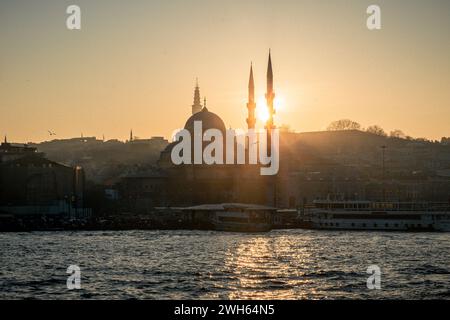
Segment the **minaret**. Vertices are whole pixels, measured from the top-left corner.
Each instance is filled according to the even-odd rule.
[[[132,142],[133,140],[133,132],[131,128],[130,133],[130,137],[129,141]]]
[[[275,92],[274,94],[273,87],[273,73],[272,69],[271,54],[269,49],[269,56],[267,74],[267,87],[266,98],[269,117],[266,123],[266,129],[270,130],[274,128],[274,124],[273,117],[275,113],[274,104]]]
[[[248,101],[247,105],[248,113],[248,117],[246,121],[248,126],[248,129],[254,129],[256,120],[255,117],[255,110],[256,106],[254,96],[254,80],[253,75],[252,64],[251,64],[249,80],[248,91]]]
[[[279,152],[276,150],[272,150],[272,130],[275,128],[273,116],[275,115],[274,102],[275,94],[273,90],[273,74],[270,48],[269,50],[269,54],[267,74],[267,88],[266,97],[268,112],[269,116],[265,127],[267,131],[267,154],[272,155],[272,151]],[[272,202],[272,207],[277,207],[277,175],[273,175],[269,181],[269,194],[271,194]]]
[[[194,114],[201,111],[202,109],[200,94],[199,86],[198,84],[198,80],[197,78],[194,94],[194,101],[192,107],[192,114]]]

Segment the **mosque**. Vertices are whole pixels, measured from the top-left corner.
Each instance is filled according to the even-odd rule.
[[[192,107],[192,115],[186,122],[184,128],[188,130],[193,136],[194,132],[194,122],[199,121],[202,123],[202,133],[209,129],[218,129],[225,136],[226,127],[224,122],[218,115],[208,110],[205,97],[204,104],[201,104],[200,91],[199,86],[197,81],[194,93],[194,101]],[[268,112],[269,116],[264,127],[269,130],[275,128],[273,116],[275,114],[274,103],[275,94],[273,88],[273,71],[270,50],[269,53],[267,75],[267,88],[266,97]],[[246,120],[248,129],[255,129],[256,120],[255,115],[256,104],[255,101],[255,90],[253,72],[253,67],[251,64],[248,89],[248,101],[247,105],[248,113],[248,117]],[[171,143],[163,152],[161,158],[161,164],[170,165],[170,153],[175,143]]]
[[[189,206],[203,204],[235,202],[277,206],[277,186],[280,182],[278,175],[270,176],[261,176],[260,171],[260,165],[250,164],[237,164],[233,165],[219,164],[193,164],[186,164],[176,165],[172,163],[171,152],[176,142],[172,142],[161,152],[156,172],[146,176],[145,182],[141,181],[139,189],[152,190],[151,201],[147,206]],[[226,126],[221,117],[207,108],[205,99],[202,106],[198,81],[194,93],[194,99],[192,107],[192,114],[187,120],[184,126],[193,136],[194,122],[201,121],[203,133],[209,129],[217,129],[225,136]],[[275,126],[273,117],[275,113],[274,104],[273,74],[271,54],[269,53],[267,72],[267,84],[266,99],[269,116],[265,124],[266,130],[273,130]],[[256,104],[255,99],[255,90],[253,74],[253,65],[250,70],[248,89],[248,101],[246,106],[248,111],[246,122],[249,129],[255,129],[256,120],[255,115]],[[136,183],[136,180],[124,181],[123,192],[129,192],[136,189],[131,183]],[[132,194],[129,199],[137,200]],[[283,170],[281,164],[280,160],[280,169]]]

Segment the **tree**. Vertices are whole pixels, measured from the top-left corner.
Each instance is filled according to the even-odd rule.
[[[359,130],[361,129],[361,125],[358,123],[349,119],[340,119],[342,120],[333,121],[327,128],[328,131],[347,130]]]
[[[397,129],[390,132],[390,137],[394,138],[398,138],[402,139],[406,138],[406,136],[403,132],[403,131]]]
[[[366,130],[367,132],[381,136],[387,136],[387,135],[384,130],[384,129],[377,125],[371,125],[373,126],[369,126]]]

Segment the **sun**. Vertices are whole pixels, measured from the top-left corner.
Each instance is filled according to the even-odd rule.
[[[256,106],[256,116],[261,123],[266,123],[270,116],[265,98],[265,97],[261,96],[258,100]],[[274,107],[275,111],[277,111],[281,109],[283,104],[284,99],[280,97],[275,97],[274,102]]]
[[[269,118],[269,114],[265,98],[264,97],[260,97],[256,105],[256,115],[259,121],[263,122],[261,123],[266,123]]]

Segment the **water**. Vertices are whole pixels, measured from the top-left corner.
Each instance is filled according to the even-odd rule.
[[[147,231],[0,233],[0,299],[242,299],[439,299],[450,299],[450,233],[341,232],[298,230],[279,230],[267,233],[257,234],[226,233],[207,231]],[[68,290],[66,284],[67,277],[66,270],[69,265],[78,265],[81,269],[81,290]],[[377,264],[381,269],[381,290],[368,290],[366,283],[369,276],[366,272],[368,265]]]

